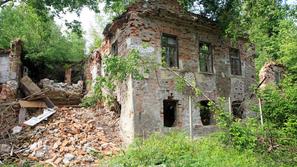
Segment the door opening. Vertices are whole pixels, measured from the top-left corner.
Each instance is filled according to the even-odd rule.
[[[201,101],[200,104],[200,115],[202,123],[204,126],[211,125],[213,121],[212,120],[212,114],[208,105],[209,101]]]
[[[164,100],[163,102],[163,106],[164,122],[164,126],[167,127],[173,127],[176,120],[176,116],[177,106],[178,101],[174,100]]]

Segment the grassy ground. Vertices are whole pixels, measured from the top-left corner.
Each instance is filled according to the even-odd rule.
[[[217,136],[209,137],[192,141],[183,134],[179,133],[174,133],[166,135],[152,135],[149,139],[142,142],[138,141],[129,147],[127,151],[113,158],[108,162],[108,166],[144,166],[189,167],[262,167],[275,166],[272,161],[270,162],[265,157],[265,161],[262,155],[257,154],[252,151],[246,150],[241,151],[224,145],[220,143]]]

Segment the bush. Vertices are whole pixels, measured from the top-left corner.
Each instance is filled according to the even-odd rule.
[[[212,167],[210,166],[217,167],[223,166],[234,167],[246,167],[269,166],[268,164],[264,164],[260,161],[259,157],[251,151],[240,151],[231,147],[221,144],[217,136],[213,136],[197,140],[190,140],[185,134],[176,132],[166,135],[154,134],[148,139],[144,141],[138,140],[130,146],[128,150],[121,154],[115,157],[109,162],[109,166],[151,166],[158,165],[162,166],[187,167]]]
[[[256,147],[257,143],[257,127],[260,127],[254,119],[247,119],[244,121],[237,119],[234,120],[233,116],[229,112],[224,110],[225,99],[220,99],[217,103],[211,102],[210,101],[209,107],[210,105],[212,111],[214,111],[217,124],[223,132],[220,136],[220,140],[224,143],[232,146],[239,150],[247,149],[251,149],[252,150]]]
[[[296,90],[297,85],[293,78],[289,77],[287,77],[280,86],[281,87],[272,86],[268,86],[267,88],[260,92],[260,96],[264,102],[263,109],[264,118],[266,122],[270,122],[274,124],[276,128],[281,128],[286,127],[289,120],[292,121],[292,118],[296,118],[297,116],[296,107],[297,109],[297,88]]]

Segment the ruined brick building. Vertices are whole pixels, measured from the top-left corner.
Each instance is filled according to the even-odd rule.
[[[8,103],[15,100],[17,98],[17,94],[19,85],[19,80],[21,76],[21,64],[22,66],[21,59],[22,43],[20,40],[16,40],[11,43],[11,45],[9,49],[1,49],[0,47],[0,136],[2,136],[3,132],[5,132],[15,125],[17,122],[17,118],[16,113],[10,110],[6,110],[6,106],[1,105],[4,103]]]
[[[13,100],[16,98],[19,81],[22,72],[21,67],[22,63],[21,62],[21,58],[22,44],[21,40],[16,40],[11,43],[11,47],[8,49],[1,49],[0,47],[0,103],[3,102]]]
[[[101,74],[101,56],[111,54],[115,54],[119,56],[125,56],[133,49],[138,49],[142,56],[155,56],[157,62],[161,63],[162,59],[176,72],[182,75],[186,75],[194,79],[197,85],[209,99],[217,101],[218,97],[223,97],[230,98],[232,103],[230,106],[235,117],[244,118],[249,113],[242,103],[251,93],[250,87],[255,81],[256,75],[253,58],[255,48],[244,39],[232,43],[230,40],[223,37],[216,23],[202,16],[187,12],[174,0],[151,0],[149,1],[141,1],[130,6],[124,14],[117,18],[109,25],[105,29],[104,34],[105,38],[101,48],[95,52],[92,58],[90,67],[92,79]],[[169,71],[161,67],[155,74],[151,74],[141,81],[129,78],[121,85],[119,85],[116,95],[118,100],[121,105],[121,114],[120,123],[123,140],[129,142],[134,138],[138,136],[145,136],[155,131],[165,132],[171,129],[189,129],[189,98],[190,93],[180,93],[175,90],[175,76]],[[208,100],[205,96],[193,98],[192,107],[193,130],[196,136],[213,130],[215,122],[213,119],[212,113],[207,106]]]

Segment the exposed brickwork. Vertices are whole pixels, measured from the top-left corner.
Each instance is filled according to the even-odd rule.
[[[19,40],[17,40],[11,43],[11,47],[8,49],[0,49],[0,104],[7,103],[9,104],[10,102],[15,101],[17,97],[17,93],[19,82],[19,80],[21,76],[21,60],[22,42]],[[2,105],[4,106],[0,106],[0,136],[4,137],[2,136],[8,135],[8,131],[17,124],[17,112],[19,108],[16,106],[10,106]]]
[[[277,82],[281,82],[279,81],[283,78],[285,71],[285,66],[281,64],[274,62],[267,62],[262,68],[259,73],[259,78],[261,83],[262,82],[261,88],[263,88],[270,84],[275,85],[273,84],[277,84]]]
[[[22,43],[19,39],[11,43],[11,48],[9,49],[0,49],[0,83],[2,88],[0,91],[0,103],[3,102],[12,101],[16,99],[19,80],[21,76],[21,64],[22,66],[21,59]]]
[[[117,40],[119,56],[124,56],[128,54],[131,49],[138,49],[143,56],[155,56],[157,62],[161,62],[161,38],[163,33],[176,36],[178,43],[178,54],[179,68],[173,70],[182,75],[188,74],[194,76],[197,85],[203,92],[207,96],[212,100],[216,100],[220,97],[231,97],[231,101],[242,101],[251,94],[249,87],[255,82],[256,73],[253,60],[254,50],[253,46],[243,39],[233,43],[228,39],[224,38],[221,34],[215,23],[201,16],[193,14],[183,11],[176,1],[168,0],[154,0],[147,2],[142,1],[131,6],[128,11],[111,24],[107,26],[104,33],[105,39],[102,46],[99,50],[101,55],[106,55],[110,53],[111,45]],[[141,81],[129,80],[119,87],[117,96],[122,106],[121,119],[121,129],[125,142],[128,142],[136,136],[146,136],[152,132],[157,131],[166,132],[170,129],[163,127],[163,101],[169,97],[178,100],[174,126],[185,130],[189,129],[189,108],[188,96],[191,94],[177,92],[175,88],[175,75],[164,69],[160,68],[156,73],[152,74]],[[211,44],[213,59],[213,73],[205,73],[199,72],[199,41],[207,42]],[[195,104],[200,101],[207,100],[204,96],[193,98],[193,125],[197,135],[206,131],[212,131],[215,128],[203,127],[200,116],[200,109]],[[235,76],[231,74],[229,51],[230,47],[238,49],[240,54],[242,75]],[[147,47],[143,47],[144,43]]]

